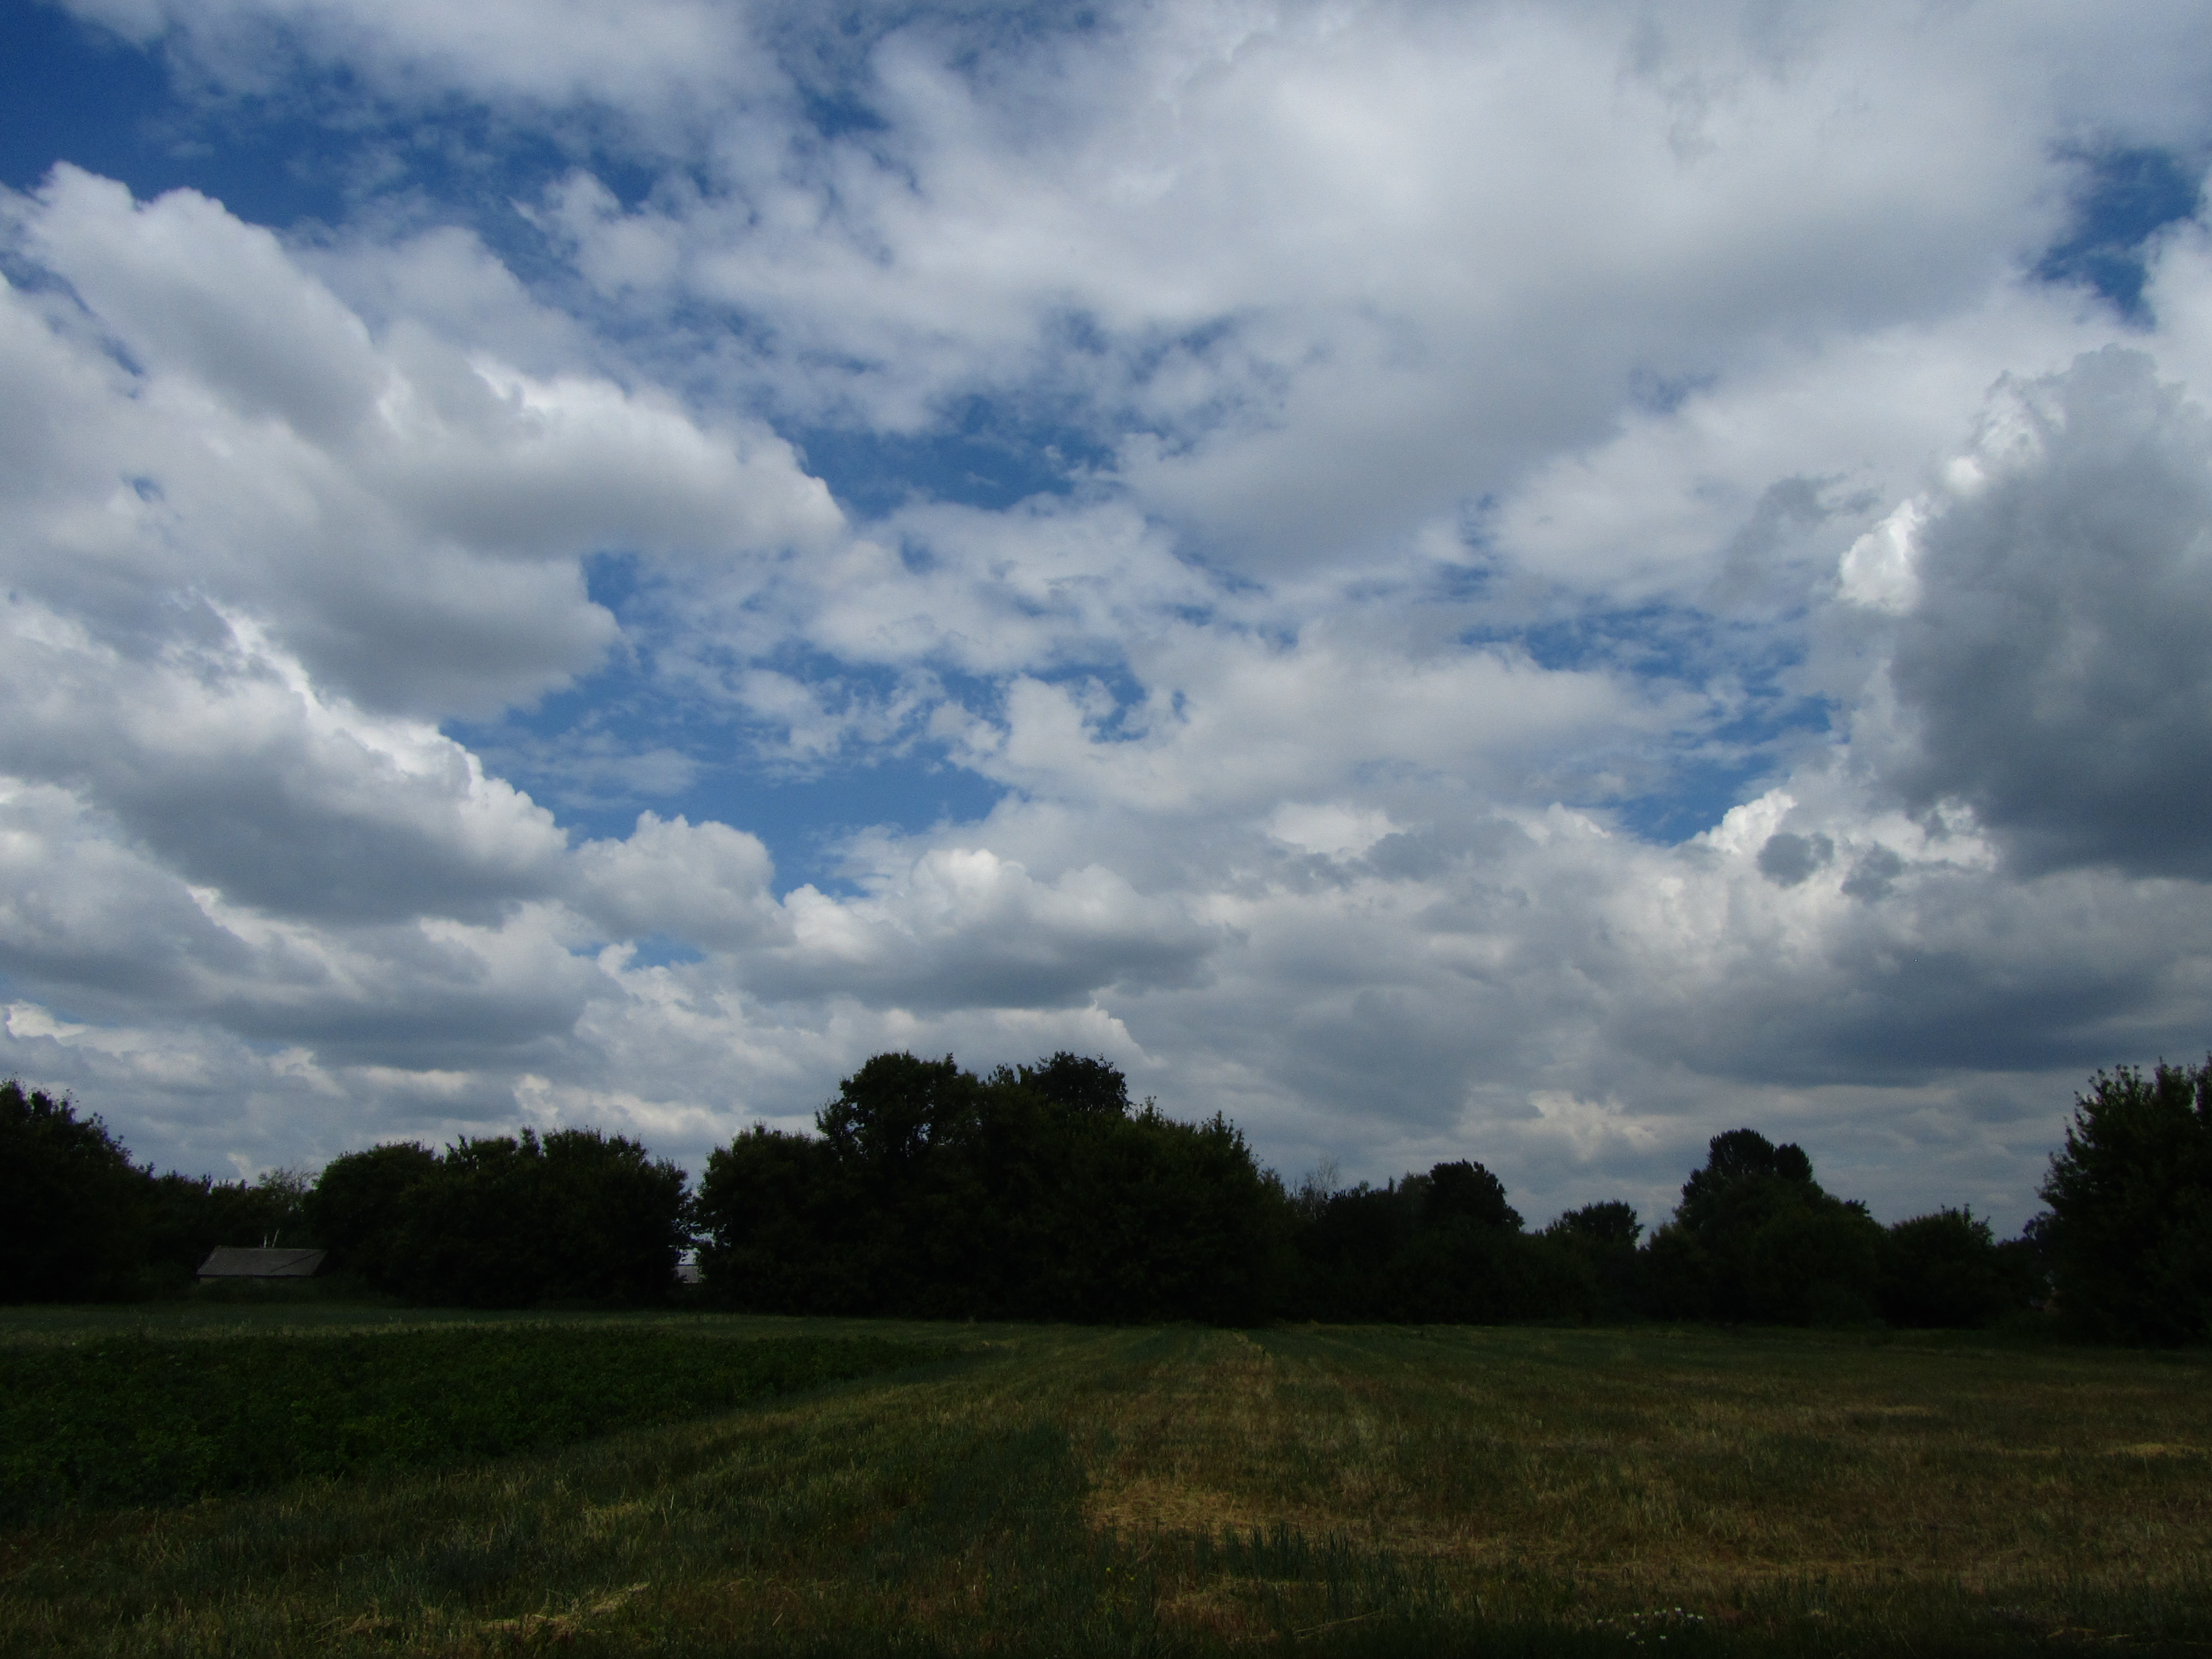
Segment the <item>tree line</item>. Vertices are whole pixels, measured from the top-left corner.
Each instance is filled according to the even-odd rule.
[[[1972,1327],[2044,1306],[2086,1334],[2166,1344],[2212,1337],[2212,1065],[2099,1073],[2076,1104],[2039,1194],[2049,1208],[2012,1240],[1962,1206],[1883,1226],[1858,1202],[1827,1193],[1802,1150],[1743,1127],[1714,1137],[1671,1218],[1649,1234],[1626,1202],[1588,1204],[1532,1231],[1481,1164],[1454,1160],[1380,1185],[1284,1184],[1224,1116],[1187,1123],[1129,1099],[1123,1074],[1106,1061],[1064,1053],[984,1075],[904,1053],[878,1054],[845,1080],[808,1135],[754,1127],[710,1155],[699,1185],[633,1140],[586,1128],[458,1140],[442,1151],[396,1142],[336,1158],[313,1180],[278,1173],[249,1185],[138,1167],[99,1118],[20,1083],[0,1084],[0,1224],[9,1300],[86,1300],[173,1291],[216,1244],[314,1244],[346,1282],[410,1302],[471,1306],[638,1305],[669,1297],[680,1252],[696,1245],[702,1282],[683,1293],[724,1308],[768,1312],[1136,1322],[1628,1321]]]

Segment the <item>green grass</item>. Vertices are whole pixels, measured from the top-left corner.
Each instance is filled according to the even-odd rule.
[[[179,1506],[61,1515],[0,1538],[0,1650],[37,1653],[218,1654],[769,1653],[1364,1654],[2203,1652],[2212,1646],[2212,1366],[2206,1356],[2119,1353],[1962,1339],[1665,1330],[1121,1330],[700,1318],[576,1322],[579,1344],[623,1331],[743,1345],[854,1334],[964,1349],[963,1362],[878,1374],[546,1451],[294,1484]],[[68,1340],[52,1318],[23,1346]]]
[[[138,1333],[0,1348],[0,1527],[64,1510],[165,1503],[459,1459],[495,1457],[568,1445],[623,1428],[691,1419],[842,1379],[947,1358],[950,1349],[868,1337],[805,1337],[741,1342],[673,1328],[508,1324],[301,1334],[252,1331],[217,1340],[162,1340]]]

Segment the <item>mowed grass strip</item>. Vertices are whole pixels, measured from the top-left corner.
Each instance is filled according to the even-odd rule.
[[[2206,1358],[1792,1333],[1285,1329],[1268,1332],[895,1327],[894,1340],[988,1347],[988,1360],[869,1378],[731,1414],[632,1431],[544,1455],[379,1474],[173,1510],[62,1516],[0,1540],[0,1650],[164,1655],[605,1653],[1468,1654],[2197,1652],[2212,1641]]]
[[[218,1340],[167,1340],[124,1335],[0,1348],[0,1525],[17,1525],[58,1510],[173,1503],[283,1483],[559,1447],[621,1429],[697,1417],[827,1382],[946,1358],[948,1346],[851,1336],[736,1341],[668,1328],[545,1324],[306,1335],[263,1333]]]
[[[1696,1605],[1718,1616],[1805,1588],[1860,1604],[1929,1593],[2058,1620],[2070,1597],[2160,1605],[2212,1636],[2212,1368],[2204,1357],[1994,1346],[1953,1338],[1882,1340],[1813,1333],[1491,1330],[1352,1331],[1335,1328],[1223,1335],[1208,1350],[1098,1395],[1090,1435],[1101,1446],[1086,1505],[1094,1522],[1132,1534],[1291,1531],[1383,1553],[1498,1607],[1611,1606],[1617,1614]]]

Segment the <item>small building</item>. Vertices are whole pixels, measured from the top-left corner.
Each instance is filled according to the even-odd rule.
[[[198,1270],[198,1279],[246,1279],[267,1280],[313,1278],[321,1267],[326,1253],[322,1249],[216,1247]]]

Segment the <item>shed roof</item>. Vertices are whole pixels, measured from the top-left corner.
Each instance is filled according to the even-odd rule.
[[[319,1269],[326,1253],[322,1249],[216,1247],[197,1272],[200,1279],[223,1278],[287,1279],[312,1277]]]

